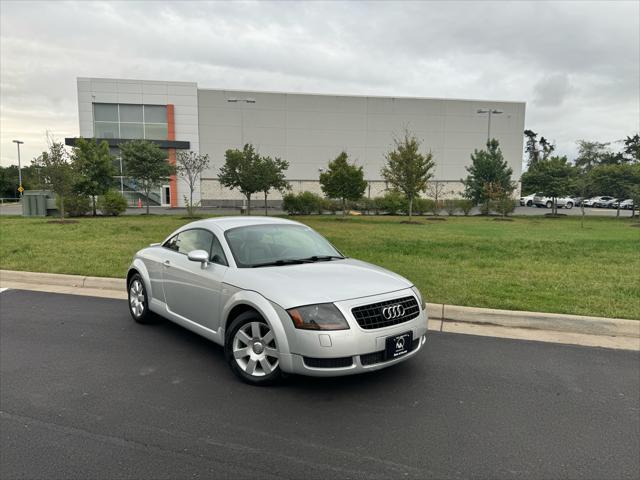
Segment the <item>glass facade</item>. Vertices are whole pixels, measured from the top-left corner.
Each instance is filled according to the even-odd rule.
[[[167,140],[168,131],[166,105],[144,105],[93,103],[94,115],[94,134],[96,138],[135,139]]]

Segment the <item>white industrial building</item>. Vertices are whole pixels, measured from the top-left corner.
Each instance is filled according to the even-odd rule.
[[[224,205],[241,202],[241,195],[220,186],[216,178],[226,150],[251,142],[261,154],[286,159],[290,164],[287,176],[294,191],[308,190],[320,193],[318,178],[321,170],[344,149],[351,160],[364,167],[365,178],[370,184],[367,195],[378,196],[387,188],[380,175],[386,153],[393,148],[393,139],[408,129],[422,141],[423,149],[433,153],[436,164],[434,181],[446,182],[445,190],[456,197],[463,188],[459,180],[466,176],[472,150],[483,148],[487,140],[489,121],[487,111],[495,111],[490,118],[490,135],[499,140],[505,158],[513,170],[513,180],[519,180],[521,174],[525,103],[515,102],[423,98],[358,96],[247,91],[199,88],[196,83],[94,78],[78,78],[78,94],[80,137],[106,138],[115,150],[118,144],[134,138],[149,138],[167,150],[171,162],[177,150],[182,148],[210,154],[210,168],[203,174],[198,196],[203,205]],[[188,191],[181,179],[173,179],[157,193],[156,200],[162,205],[181,206]],[[125,189],[135,189],[135,185],[126,182]],[[270,198],[276,201],[281,197],[275,192]],[[66,143],[73,144],[75,139],[69,138]]]

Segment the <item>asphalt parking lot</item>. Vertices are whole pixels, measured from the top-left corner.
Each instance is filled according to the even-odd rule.
[[[381,372],[335,379],[292,378],[273,388],[251,387],[238,382],[225,365],[221,348],[169,322],[144,327],[131,321],[125,301],[12,290],[0,293],[0,478],[306,478],[639,478],[640,470],[640,353],[433,332],[421,357]]]

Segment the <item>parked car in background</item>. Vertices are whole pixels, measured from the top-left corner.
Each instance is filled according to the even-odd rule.
[[[597,196],[584,200],[582,204],[586,207],[595,207],[597,202],[598,203],[602,200],[606,200],[613,199],[613,197],[607,196]]]
[[[520,205],[523,206],[532,207],[533,205],[533,200],[536,195],[542,195],[542,193],[536,193],[526,196],[520,197]]]
[[[610,207],[616,209],[620,208],[621,209],[631,209],[633,206],[633,200],[631,199],[626,199],[624,200],[620,199],[613,202]]]
[[[615,203],[617,199],[613,197],[603,196],[593,204],[594,207],[599,208],[612,208],[613,203]]]
[[[634,201],[631,199],[627,199],[625,200],[620,202],[620,203],[619,207],[622,209],[633,209],[634,207]],[[614,207],[617,208],[617,206]]]
[[[553,204],[553,198],[544,196],[541,194],[536,194],[533,200],[533,204],[537,207],[552,208]],[[576,203],[574,199],[569,197],[556,198],[556,204],[558,208],[564,208],[571,209]]]

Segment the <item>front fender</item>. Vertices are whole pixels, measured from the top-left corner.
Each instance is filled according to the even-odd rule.
[[[254,291],[243,290],[239,290],[231,296],[224,306],[221,315],[222,319],[220,335],[223,342],[226,334],[225,330],[229,315],[233,308],[239,305],[250,306],[259,312],[271,328],[274,333],[280,353],[287,354],[290,352],[288,340],[279,316],[270,301],[269,301],[261,295]]]
[[[143,280],[146,292],[149,299],[155,298],[153,290],[150,279],[150,276],[147,268],[143,261],[139,258],[135,258],[128,269],[127,278],[128,279],[131,271],[134,270],[139,273]]]

